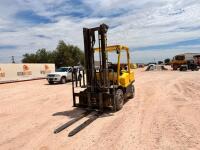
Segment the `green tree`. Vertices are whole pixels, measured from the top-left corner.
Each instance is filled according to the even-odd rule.
[[[57,67],[65,66],[69,66],[72,65],[73,57],[72,59],[71,54],[69,48],[65,43],[64,41],[59,41],[59,43],[55,51],[56,56],[55,63]]]
[[[52,57],[52,53],[47,51],[45,50],[47,49],[39,49],[35,54],[33,53],[29,54],[27,53],[23,55],[23,57],[22,62],[25,63],[47,63],[54,62],[53,58]]]
[[[170,61],[170,59],[168,58],[164,60],[165,64],[168,65],[169,65]]]
[[[47,62],[45,63],[49,62],[49,57],[47,52],[46,49],[40,49],[36,52],[36,56],[37,62],[43,63]]]
[[[59,41],[56,50],[52,51],[48,51],[45,49],[40,49],[34,54],[35,53],[27,54],[27,53],[23,55],[22,63],[55,63],[56,67],[67,66],[73,66],[81,64],[84,65],[84,55],[82,51],[76,46],[68,44],[67,44],[63,41]]]
[[[36,55],[32,53],[33,54],[29,54],[27,53],[23,55],[23,57],[22,62],[25,63],[37,63]]]
[[[158,61],[159,66],[160,65],[163,64],[163,61]]]

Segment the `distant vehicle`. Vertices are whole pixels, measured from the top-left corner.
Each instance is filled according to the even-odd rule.
[[[178,55],[177,55],[174,57],[173,58],[171,62],[170,61],[171,65],[171,68],[172,66],[173,70],[177,70],[180,69],[181,66],[189,64],[188,63],[188,61],[196,59],[195,58],[195,56],[199,56],[200,54],[200,53],[186,53]]]
[[[78,66],[73,66],[75,67],[61,67],[56,70],[56,72],[50,73],[47,75],[47,80],[49,84],[59,83],[64,84],[68,81],[72,81],[72,72],[79,72],[82,70],[82,67]],[[82,76],[81,72],[80,74],[78,73],[78,77],[77,77],[78,79],[76,80],[81,80]]]
[[[162,61],[158,61],[159,66],[160,65],[165,63]]]
[[[144,71],[157,71],[164,70],[168,70],[167,67],[166,69],[164,65],[161,65],[149,64],[146,70]]]
[[[194,60],[198,67],[199,66],[200,68],[200,53],[199,55],[195,55],[194,58]]]
[[[181,71],[185,71],[189,70],[194,71],[198,71],[199,69],[199,67],[197,63],[193,60],[189,60],[188,59],[187,64],[181,65],[179,70]]]
[[[138,63],[137,66],[139,68],[144,68],[145,66],[146,65],[142,63]]]
[[[137,69],[137,64],[131,63],[130,66],[131,69]]]
[[[148,66],[152,64],[157,65],[157,63],[155,62],[150,62],[147,64],[145,65]]]

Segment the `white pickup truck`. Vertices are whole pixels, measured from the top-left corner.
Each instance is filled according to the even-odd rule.
[[[63,84],[67,82],[68,81],[72,81],[72,75],[73,69],[72,67],[61,67],[57,69],[56,72],[51,73],[47,74],[47,80],[49,84],[57,83],[61,83]],[[73,68],[76,69],[74,71],[78,72],[82,70],[82,67],[77,66]],[[80,74],[82,73],[78,74],[78,80],[81,80],[82,74]]]

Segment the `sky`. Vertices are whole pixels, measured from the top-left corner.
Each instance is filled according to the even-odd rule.
[[[102,23],[109,25],[108,36],[108,45],[118,44],[127,45],[130,49],[132,62],[146,62],[162,60],[166,58],[172,58],[174,55],[187,52],[200,52],[200,0],[117,0],[0,0],[0,63],[6,63],[11,62],[11,56],[15,57],[16,62],[20,62],[24,53],[31,53],[35,52],[39,49],[44,48],[48,50],[55,50],[59,40],[63,40],[67,43],[76,45],[83,50],[83,38],[82,27],[94,27],[98,26]]]

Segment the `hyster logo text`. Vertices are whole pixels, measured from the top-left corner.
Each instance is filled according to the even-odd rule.
[[[23,72],[17,72],[18,77],[19,76],[23,76],[32,75],[32,71],[29,70],[29,66],[27,65],[23,65]]]

